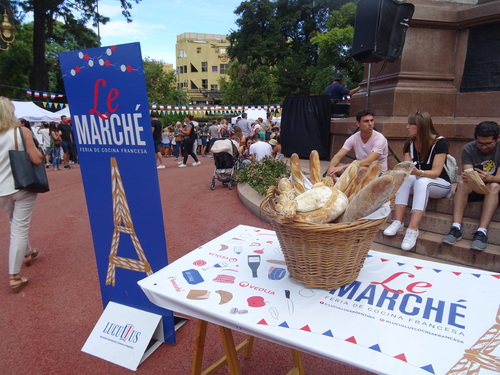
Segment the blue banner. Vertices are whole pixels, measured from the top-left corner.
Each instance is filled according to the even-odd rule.
[[[71,122],[79,160],[89,215],[104,307],[111,301],[163,316],[164,337],[166,342],[175,343],[175,335],[172,312],[151,304],[137,284],[138,281],[166,266],[168,262],[162,210],[145,79],[139,42],[120,45],[59,53],[62,73],[71,114]],[[73,249],[73,251],[85,251],[85,249]]]

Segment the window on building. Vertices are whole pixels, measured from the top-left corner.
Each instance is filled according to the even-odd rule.
[[[228,69],[229,65],[230,64],[220,64],[220,74],[226,74],[226,70]]]
[[[187,57],[187,55],[185,51],[186,50],[179,50],[178,56],[176,57],[181,58]]]
[[[183,88],[187,88],[188,86],[188,80],[184,80],[183,84]]]
[[[218,91],[218,86],[219,85],[215,84],[216,85],[212,84],[210,89],[212,90],[210,91]]]
[[[217,48],[215,48],[214,51],[215,53],[219,53],[219,49]]]
[[[220,51],[221,55],[222,54],[226,53],[226,49],[225,48],[221,48]]]
[[[192,81],[191,82],[191,90],[198,90],[198,86]]]
[[[206,89],[204,90],[208,89],[208,80],[204,79],[203,78],[201,82],[202,86],[202,89]]]
[[[197,47],[197,53],[200,54],[201,52],[201,47]]]
[[[208,72],[208,62],[202,62],[201,65],[201,71],[204,72]]]
[[[215,74],[218,70],[218,66],[212,66],[212,72],[215,72]]]
[[[191,66],[191,72],[194,73],[198,72],[198,71],[194,65],[193,64],[189,65]]]

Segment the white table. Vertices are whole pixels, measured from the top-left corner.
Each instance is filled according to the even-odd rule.
[[[488,272],[371,251],[357,280],[349,285],[330,292],[319,289],[309,289],[289,279],[279,243],[273,231],[240,225],[188,254],[152,275],[140,281],[139,285],[153,304],[218,325],[224,329],[235,330],[295,349],[378,373],[395,374],[455,374],[460,372],[448,372],[464,357],[465,351],[471,349],[470,355],[456,367],[475,366],[476,359],[482,357],[481,375],[498,372],[495,368],[499,341],[500,319],[497,315],[500,302],[500,275]],[[296,370],[300,372],[300,359],[295,358]],[[251,349],[251,339],[244,348]]]

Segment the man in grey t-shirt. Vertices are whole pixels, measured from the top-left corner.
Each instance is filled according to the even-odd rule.
[[[237,125],[239,126],[242,131],[243,134],[246,138],[252,131],[252,129],[250,124],[247,119],[247,113],[242,113],[242,119],[240,119]]]
[[[476,250],[485,250],[488,242],[488,228],[494,214],[498,206],[500,186],[500,146],[498,142],[500,131],[500,127],[496,122],[490,121],[483,121],[476,126],[474,134],[475,140],[466,144],[462,149],[461,158],[463,170],[472,169],[476,170],[490,191],[490,195],[483,195],[473,192],[467,184],[467,178],[463,175],[458,184],[457,190],[454,196],[453,213],[453,223],[449,233],[443,237],[442,242],[452,245],[462,238],[462,222],[464,214],[468,201],[477,201],[484,200],[478,230],[474,233],[471,245],[471,249]]]
[[[210,138],[210,146],[213,146],[213,143],[217,140],[218,136],[218,129],[219,129],[217,121],[218,120],[214,120],[213,119],[212,124],[209,128]]]

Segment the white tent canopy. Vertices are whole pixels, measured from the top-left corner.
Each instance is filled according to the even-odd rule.
[[[32,102],[11,101],[15,107],[15,114],[16,118],[23,118],[31,122],[52,121],[59,121],[61,116],[39,107]]]

